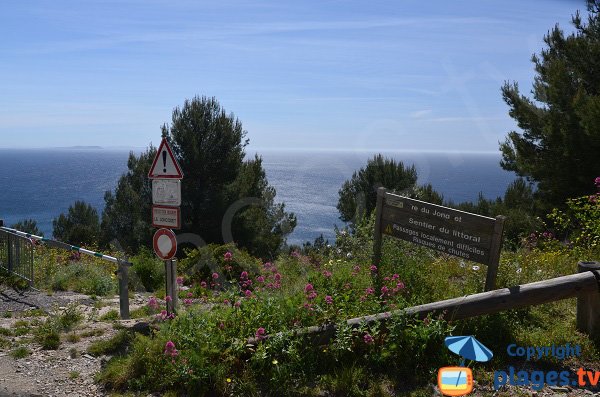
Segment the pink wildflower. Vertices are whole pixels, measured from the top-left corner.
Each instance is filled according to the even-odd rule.
[[[228,251],[224,255],[224,260],[227,261],[231,261],[232,259],[232,253]]]
[[[264,339],[266,334],[266,330],[262,327],[258,328],[255,334],[255,337],[260,340],[262,340]]]
[[[599,176],[595,178],[595,182],[594,180],[596,186],[599,187],[600,187],[600,176]]]
[[[374,338],[368,333],[366,333],[363,337],[364,342],[369,345],[374,343]]]
[[[317,293],[315,291],[311,291],[307,296],[308,301],[309,300],[313,300],[317,297]]]
[[[240,280],[244,280],[248,279],[248,275],[247,271],[242,271],[240,275]]]
[[[264,283],[265,279],[264,276],[258,276],[257,279],[258,282],[263,283]]]
[[[204,281],[203,280],[200,284],[200,285],[202,288],[206,288],[207,287],[207,283]]]
[[[192,299],[187,298],[183,300],[184,305],[188,306],[192,305],[193,301]]]
[[[329,270],[324,270],[323,272],[323,276],[326,278],[330,278],[332,276],[332,272],[328,271]]]
[[[235,302],[234,306],[237,308],[239,308],[241,305],[241,300],[240,302],[239,300]]]
[[[333,298],[331,296],[327,295],[325,298],[325,302],[328,304],[333,304]]]
[[[183,277],[179,276],[178,278],[177,276],[176,283],[180,286],[182,286],[184,282],[184,281]]]
[[[281,275],[280,273],[276,273],[274,276],[274,278],[276,281],[280,281],[282,276]]]
[[[387,286],[383,286],[382,288],[381,286],[381,295],[384,296],[389,292],[389,290]]]
[[[370,270],[372,273],[376,273],[377,271],[378,270],[376,265],[372,265],[370,266]]]
[[[168,295],[165,297],[165,301],[167,302],[171,302],[172,301],[172,297]]]
[[[178,352],[176,348],[174,343],[172,341],[168,341],[165,346],[164,353],[165,355],[169,356],[174,357],[178,355]]]
[[[159,305],[156,297],[150,297],[148,303],[148,305],[151,309],[156,310],[159,308]]]
[[[252,296],[252,292],[249,290],[245,290],[244,293],[247,298],[251,297]]]
[[[314,290],[314,288],[312,284],[309,283],[305,285],[304,291],[307,293]]]
[[[219,278],[219,274],[215,272],[212,274],[212,278],[216,280],[217,279]]]

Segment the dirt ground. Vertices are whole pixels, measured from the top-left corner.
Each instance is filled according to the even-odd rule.
[[[18,292],[8,287],[0,287],[0,326],[12,330],[18,320],[31,320],[27,313],[33,310],[40,309],[47,312],[65,307],[74,303],[83,314],[84,320],[74,331],[77,335],[85,331],[100,330],[101,336],[82,337],[78,342],[63,341],[57,350],[44,350],[35,343],[28,343],[27,347],[31,350],[31,354],[24,358],[15,359],[10,354],[10,348],[0,350],[0,396],[108,396],[103,390],[94,383],[94,375],[100,370],[103,363],[110,358],[105,356],[95,357],[87,353],[88,347],[97,340],[110,338],[116,334],[115,323],[129,327],[134,325],[136,320],[122,321],[99,321],[98,318],[110,310],[119,310],[118,296],[100,301],[81,294],[65,292],[49,295],[43,292],[33,291]],[[145,298],[138,295],[130,301],[131,309],[145,304]],[[21,338],[31,337],[31,335],[6,337],[14,344]],[[44,316],[36,318],[43,320]],[[67,336],[62,334],[63,339]]]

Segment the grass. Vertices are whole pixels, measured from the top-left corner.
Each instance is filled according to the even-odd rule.
[[[80,333],[80,336],[84,338],[94,337],[101,336],[105,333],[105,330],[103,329],[97,328],[95,329],[91,329],[84,331]]]
[[[71,333],[70,333],[66,336],[66,340],[71,343],[76,343],[80,341],[81,340],[81,336],[73,332]]]
[[[75,379],[79,378],[80,374],[80,372],[76,371],[70,371],[69,374],[69,379]]]
[[[12,330],[9,329],[4,327],[0,327],[0,335],[3,336],[12,336],[13,334]]]
[[[116,310],[112,309],[108,311],[101,316],[99,318],[100,321],[114,321],[119,319],[119,312]]]
[[[40,309],[31,309],[33,310],[28,310],[21,313],[20,316],[21,317],[27,318],[34,317],[42,317],[47,315],[47,314],[44,310]]]
[[[35,329],[34,336],[35,341],[42,346],[43,349],[50,350],[54,350],[59,348],[61,342],[60,337],[61,332],[69,332],[78,324],[83,320],[83,315],[78,309],[76,305],[72,304],[65,308],[54,312],[42,323]],[[72,338],[77,338],[77,335]]]
[[[28,348],[24,346],[21,346],[11,351],[10,355],[15,359],[21,359],[26,357],[30,355],[32,353],[31,352]]]
[[[0,349],[4,350],[5,349],[9,348],[12,344],[10,340],[2,336],[0,336]]]
[[[120,330],[119,332],[109,339],[96,341],[89,346],[87,350],[88,353],[94,356],[106,355],[110,355],[121,352],[125,350],[132,340],[132,335],[130,331],[124,330]]]

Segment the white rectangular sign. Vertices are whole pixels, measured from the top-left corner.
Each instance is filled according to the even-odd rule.
[[[151,224],[155,227],[162,228],[178,229],[181,227],[180,214],[180,207],[169,207],[156,205],[152,207],[152,217],[153,223]]]
[[[158,205],[177,206],[181,206],[181,181],[173,179],[152,179],[152,196],[153,204]]]

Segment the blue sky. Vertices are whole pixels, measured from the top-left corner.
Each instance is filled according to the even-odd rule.
[[[517,80],[525,93],[530,91],[533,72],[530,56],[543,48],[543,35],[556,23],[571,32],[570,16],[578,9],[585,12],[584,1],[471,0],[467,1],[210,1],[142,0],[56,1],[3,1],[0,8],[0,147],[43,147],[85,145],[140,147],[159,142],[161,124],[170,121],[172,109],[195,95],[214,96],[243,122],[253,149],[314,148],[344,150],[497,151],[498,143],[515,126],[500,95],[500,87],[505,80]]]

